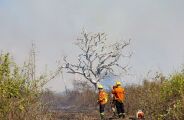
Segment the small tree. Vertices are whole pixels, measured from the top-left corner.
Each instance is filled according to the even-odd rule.
[[[128,65],[123,66],[119,64],[119,59],[122,57],[129,57],[132,55],[130,54],[125,56],[122,52],[126,47],[130,45],[130,40],[127,42],[124,41],[123,43],[117,42],[111,44],[107,39],[107,35],[105,33],[89,34],[91,33],[82,32],[82,36],[81,37],[77,39],[76,43],[75,43],[81,51],[81,52],[78,56],[76,64],[72,64],[74,63],[68,61],[66,55],[63,59],[65,64],[61,66],[59,70],[64,69],[68,72],[67,73],[80,75],[83,77],[93,85],[96,87],[98,83],[106,77],[110,75],[119,75],[122,70],[126,72]]]

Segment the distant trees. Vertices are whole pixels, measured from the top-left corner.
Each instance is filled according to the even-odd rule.
[[[80,75],[96,87],[98,82],[99,82],[109,75],[119,75],[121,71],[126,71],[127,69],[127,65],[122,66],[119,62],[120,58],[123,57],[130,57],[131,55],[132,54],[124,55],[122,54],[122,50],[123,52],[130,44],[130,40],[126,42],[127,41],[121,42],[123,43],[118,42],[110,41],[107,40],[107,35],[104,33],[96,33],[94,34],[83,32],[81,37],[77,39],[76,44],[81,51],[82,52],[78,54],[78,58],[76,58],[77,63],[75,64],[73,63],[68,61],[67,56],[63,57],[64,63],[60,68],[61,70],[64,69],[68,72],[67,73]]]

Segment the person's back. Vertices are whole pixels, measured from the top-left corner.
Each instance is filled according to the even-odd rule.
[[[119,102],[123,102],[125,99],[125,92],[124,88],[123,88],[120,86],[118,86],[118,87],[114,89],[113,94],[115,95],[115,99],[119,101]]]

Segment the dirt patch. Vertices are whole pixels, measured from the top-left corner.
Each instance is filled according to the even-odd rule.
[[[55,120],[100,120],[100,117],[98,111],[89,111],[83,112],[85,111],[81,112],[70,112],[66,111],[68,112],[64,111],[66,112],[56,112],[55,115]],[[129,119],[128,117],[123,119],[116,118],[112,117],[112,114],[110,113],[106,113],[106,119],[104,120],[129,120]]]
[[[81,112],[58,112],[54,114],[56,115],[55,116],[56,120],[98,120],[99,118],[99,117],[96,112],[85,112],[87,113]]]

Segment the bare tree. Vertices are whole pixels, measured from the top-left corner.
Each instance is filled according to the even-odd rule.
[[[96,87],[98,83],[99,82],[109,75],[117,75],[118,70],[119,71],[126,71],[127,69],[127,65],[122,66],[118,63],[121,56],[122,57],[129,57],[132,55],[130,54],[126,56],[122,54],[123,50],[128,46],[130,45],[130,40],[127,42],[119,43],[121,42],[116,42],[112,44],[111,42],[107,40],[107,35],[104,33],[91,34],[91,33],[82,32],[82,37],[77,39],[76,45],[78,46],[81,51],[81,52],[78,56],[76,64],[72,64],[74,63],[68,61],[66,55],[63,59],[65,64],[60,67],[60,70],[65,69],[68,73],[81,75],[83,77],[92,84]]]

